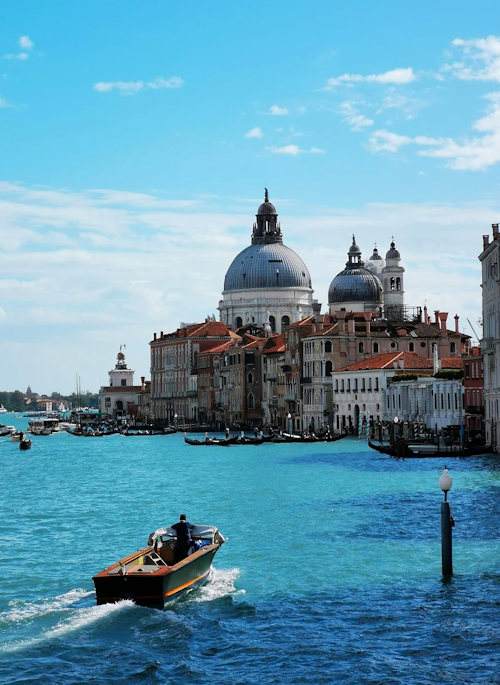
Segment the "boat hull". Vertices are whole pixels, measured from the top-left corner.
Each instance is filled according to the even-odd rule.
[[[153,608],[163,608],[169,603],[205,583],[208,577],[213,559],[220,545],[212,543],[172,566],[163,566],[152,572],[137,571],[124,574],[120,572],[120,564],[126,563],[130,564],[132,560],[150,552],[150,548],[140,550],[133,555],[121,560],[98,574],[93,579],[96,591],[97,604],[114,603],[122,600],[129,599],[141,606]]]

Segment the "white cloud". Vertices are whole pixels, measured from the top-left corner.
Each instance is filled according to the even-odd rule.
[[[279,107],[278,105],[274,105],[269,108],[268,114],[274,116],[281,116],[288,115],[289,113],[288,109],[284,107]]]
[[[434,138],[426,136],[416,136],[412,137],[399,135],[386,130],[375,131],[369,139],[368,147],[373,153],[384,152],[398,152],[402,146],[411,144],[426,148],[419,151],[418,155],[448,160],[448,166],[452,169],[474,171],[485,169],[500,162],[500,91],[484,96],[490,102],[488,114],[473,123],[473,129],[484,135],[457,141],[451,138]]]
[[[458,38],[452,41],[452,45],[460,50],[462,54],[462,61],[458,61],[445,65],[444,71],[450,72],[459,79],[467,80],[494,81],[500,82],[500,37],[492,35],[485,38],[465,40]]]
[[[354,103],[350,101],[343,101],[340,106],[340,111],[345,121],[348,123],[352,130],[361,130],[374,124],[374,121],[360,113]]]
[[[246,138],[262,138],[264,134],[263,133],[262,129],[259,127],[255,127],[251,129],[243,136]]]
[[[271,152],[274,154],[286,155],[291,156],[297,156],[301,154],[323,154],[326,152],[322,149],[317,147],[312,147],[308,150],[302,149],[297,145],[293,144],[289,144],[284,146],[271,148]]]
[[[2,108],[6,108],[11,107],[13,106],[6,100],[0,97],[0,109]]]
[[[403,85],[411,82],[416,79],[416,75],[411,67],[407,68],[399,68],[379,74],[371,74],[367,75],[355,74],[351,74],[347,73],[340,76],[328,79],[324,90],[330,90],[340,85],[367,82],[368,83],[391,84]]]
[[[106,93],[117,90],[122,95],[133,95],[143,90],[150,89],[156,90],[159,89],[167,89],[178,88],[183,85],[183,81],[180,77],[174,76],[168,79],[158,77],[150,81],[129,81],[101,82],[95,83],[93,87],[97,92]]]
[[[20,52],[22,53],[12,54],[8,54],[4,55],[4,59],[11,60],[19,60],[23,61],[28,59],[29,55],[25,52]]]
[[[18,43],[22,50],[29,50],[33,48],[34,44],[28,36],[21,36],[19,39]]]

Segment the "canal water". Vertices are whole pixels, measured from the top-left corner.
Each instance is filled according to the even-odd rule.
[[[446,584],[441,577],[439,476],[445,464],[441,458],[398,461],[370,450],[365,443],[351,438],[334,443],[216,447],[185,446],[182,434],[169,436],[81,438],[62,433],[34,437],[32,450],[21,452],[17,444],[0,437],[0,683],[89,683],[250,684],[329,683],[498,683],[499,567],[499,459],[493,455],[445,461],[454,481],[450,497],[454,518],[454,577]],[[151,530],[175,522],[182,511],[192,523],[215,524],[229,540],[216,555],[209,583],[163,611],[141,608],[127,601],[96,607],[92,575],[121,557],[145,545]],[[26,427],[27,419],[4,415],[1,422]]]

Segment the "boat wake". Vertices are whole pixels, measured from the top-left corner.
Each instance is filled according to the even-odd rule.
[[[5,653],[28,649],[47,640],[60,637],[102,621],[122,611],[137,607],[130,599],[111,604],[78,607],[80,601],[94,596],[94,592],[79,589],[75,589],[49,600],[29,603],[11,602],[9,610],[0,614],[0,624],[10,624],[12,633],[12,624],[16,624],[18,636],[0,644],[0,652]],[[22,634],[24,628],[32,630],[34,621],[41,621],[39,635],[32,638],[25,638]]]
[[[0,614],[0,622],[12,622],[16,623],[64,610],[83,599],[95,593],[80,589],[75,589],[63,594],[55,597],[55,598],[38,602],[31,602],[27,603],[18,600],[9,602],[9,610]]]
[[[199,602],[207,602],[216,600],[229,595],[235,596],[236,595],[245,594],[245,591],[236,589],[235,582],[239,575],[239,569],[216,569],[212,566],[208,580],[199,590],[193,593],[189,597],[190,601]]]

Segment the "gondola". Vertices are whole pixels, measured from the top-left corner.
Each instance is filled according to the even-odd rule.
[[[368,439],[368,445],[376,451],[397,458],[422,458],[426,457],[430,458],[437,457],[465,457],[486,454],[491,452],[491,448],[486,446],[437,445],[432,443],[421,443],[401,441],[391,444],[377,444]]]
[[[238,436],[233,436],[229,438],[223,438],[223,439],[211,437],[207,436],[204,440],[192,439],[188,438],[187,435],[184,435],[184,440],[186,444],[198,446],[204,445],[207,446],[229,446],[237,443]]]

